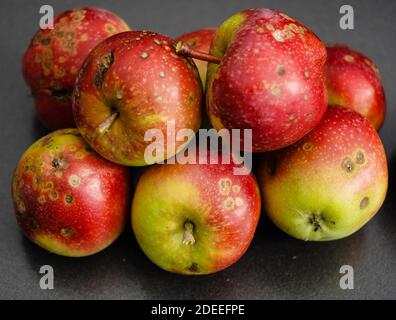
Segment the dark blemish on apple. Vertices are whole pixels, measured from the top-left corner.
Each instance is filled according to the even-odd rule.
[[[46,46],[50,44],[51,42],[51,38],[49,37],[47,38],[45,38],[41,39],[40,43],[42,44],[40,45]]]
[[[283,76],[285,73],[286,72],[284,67],[282,66],[278,66],[276,71],[278,75]]]
[[[56,191],[52,191],[51,193],[50,191],[49,197],[52,201],[57,200],[58,196],[57,192]]]
[[[352,161],[349,157],[345,157],[347,158],[344,158],[341,165],[344,170],[348,172],[352,172],[354,168],[354,165]]]
[[[198,272],[199,270],[198,264],[196,263],[192,263],[190,267],[187,269],[191,272]]]
[[[59,89],[50,89],[51,94],[55,99],[60,100],[66,100],[70,99],[73,93],[73,90],[68,88],[63,88]]]
[[[41,180],[41,176],[36,176],[35,178],[35,182],[36,184],[40,184]]]
[[[71,203],[73,202],[73,196],[71,195],[66,195],[65,198],[66,203],[70,204]]]
[[[356,155],[356,156],[355,160],[357,164],[363,164],[365,161],[365,157],[363,152],[362,151],[358,151]]]
[[[61,236],[66,238],[70,238],[74,233],[72,229],[70,228],[65,228],[67,227],[63,228],[60,231]]]
[[[362,209],[366,208],[369,203],[369,198],[367,197],[365,197],[361,200],[360,205],[360,209]]]
[[[50,181],[46,183],[44,187],[46,189],[51,189],[53,187],[53,183]]]
[[[321,230],[321,222],[322,220],[325,221],[325,219],[319,215],[315,213],[312,213],[311,217],[309,219],[309,223],[312,224],[314,228],[314,232],[317,232],[320,228]]]
[[[111,52],[101,57],[97,63],[97,66],[99,69],[94,78],[94,82],[97,87],[101,87],[103,83],[105,73],[109,70],[111,66],[114,62],[114,55],[113,51],[109,51]]]
[[[53,141],[52,137],[47,136],[49,137],[44,138],[41,143],[41,146],[44,147],[50,144],[51,144],[52,140]]]
[[[84,150],[87,152],[91,153],[92,151],[93,153],[93,149],[89,146],[85,146]]]
[[[307,142],[303,144],[302,149],[305,151],[309,151],[313,149],[313,144],[308,142]]]
[[[64,165],[64,163],[63,159],[59,158],[54,158],[52,161],[52,166],[56,169],[58,170],[63,169]]]

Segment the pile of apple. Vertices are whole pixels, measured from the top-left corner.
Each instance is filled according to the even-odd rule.
[[[258,223],[262,205],[266,214],[280,229],[297,239],[319,241],[340,239],[357,231],[375,215],[385,199],[388,181],[387,160],[378,132],[384,120],[386,106],[384,93],[377,68],[368,57],[343,45],[325,46],[317,36],[301,23],[283,13],[267,9],[252,9],[235,14],[217,28],[196,31],[175,39],[152,31],[131,31],[124,21],[108,11],[94,8],[68,10],[55,18],[54,29],[39,30],[26,50],[23,61],[23,73],[34,97],[38,117],[46,128],[57,130],[38,140],[24,153],[15,170],[12,191],[17,220],[25,235],[36,244],[56,254],[75,257],[91,255],[107,247],[120,235],[131,211],[133,232],[144,253],[162,269],[183,274],[208,274],[224,269],[238,260],[249,247]],[[176,142],[174,150],[165,143],[163,157],[146,158],[145,151],[150,142],[145,140],[145,133],[152,128],[166,132],[167,122],[173,121],[176,130],[187,129],[197,132],[203,118],[215,129],[253,129],[252,149],[240,151],[261,153],[257,169],[258,183],[252,174],[234,175],[237,163],[199,164],[153,164],[173,157],[187,142]],[[151,166],[141,176],[133,195],[128,166]],[[195,157],[200,158],[210,156],[197,153]]]

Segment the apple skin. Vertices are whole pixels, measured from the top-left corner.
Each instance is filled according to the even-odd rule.
[[[211,122],[215,129],[252,129],[253,137],[252,152],[262,152],[278,149],[294,143],[306,134],[320,121],[327,107],[327,95],[324,82],[324,66],[326,58],[326,50],[324,45],[316,35],[301,24],[283,13],[267,9],[250,9],[236,14],[225,21],[216,31],[210,51],[212,55],[223,58],[219,65],[209,62],[206,87],[207,109]]]
[[[368,119],[377,131],[382,127],[385,118],[386,110],[386,99],[378,68],[370,58],[344,45],[328,45],[327,50],[328,58],[326,64],[326,83],[328,94],[329,104],[335,104],[350,108],[363,115]]]
[[[190,275],[199,275],[217,272],[233,264],[244,254],[252,240],[260,214],[260,194],[255,178],[251,175],[233,175],[234,164],[223,164],[218,164],[168,164],[156,165],[148,169],[139,180],[132,204],[132,227],[137,240],[141,248],[151,261],[163,269],[174,273]],[[193,223],[194,244],[183,244],[186,222]],[[155,186],[155,192],[151,189]]]
[[[129,30],[128,25],[120,18],[108,11],[97,8],[80,8],[66,11],[55,17],[53,29],[39,30],[34,36],[24,54],[22,68],[25,79],[30,88],[35,99],[35,104],[38,117],[45,127],[52,129],[75,127],[71,106],[71,97],[75,80],[81,65],[88,54],[99,42],[114,34]]]
[[[172,157],[176,153],[169,153],[166,141],[164,147],[164,156],[160,159],[145,159],[144,152],[151,141],[144,141],[145,132],[151,129],[160,129],[166,138],[168,121],[174,121],[176,132],[182,129],[192,129],[195,133],[200,125],[201,117],[202,87],[197,69],[191,60],[176,55],[173,40],[167,36],[147,31],[131,31],[118,34],[107,39],[97,46],[90,54],[85,62],[77,79],[73,100],[73,110],[76,124],[85,139],[97,152],[110,161],[128,166],[142,166]],[[102,125],[114,116],[115,120],[104,131]],[[186,142],[175,142],[176,151]]]
[[[383,146],[377,133],[366,118],[352,110],[339,106],[329,106],[328,110],[318,126],[297,143],[284,149],[264,154],[259,166],[259,181],[266,213],[273,222],[282,230],[295,238],[310,241],[318,241],[335,240],[349,236],[364,226],[379,210],[386,196],[388,181],[387,161]]]
[[[121,233],[125,224],[129,209],[130,182],[127,168],[112,163],[104,159],[94,152],[82,138],[77,129],[63,129],[51,133],[35,142],[23,155],[16,168],[12,183],[12,193],[17,221],[25,235],[36,244],[53,253],[65,256],[76,257],[88,256],[100,251],[110,245]]]
[[[176,40],[176,42],[182,41],[182,42],[187,44],[190,48],[207,53],[209,53],[211,43],[216,29],[212,28],[207,28],[205,29],[201,29],[190,32],[180,36]],[[207,62],[202,60],[194,59],[193,60],[196,65],[198,69],[203,87],[205,87],[206,80],[207,66]]]

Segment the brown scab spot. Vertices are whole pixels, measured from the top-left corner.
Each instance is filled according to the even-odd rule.
[[[237,207],[242,206],[244,202],[243,203],[243,199],[239,197],[238,197],[236,198],[235,199],[235,204]]]
[[[159,74],[159,75],[161,78],[165,78],[165,72],[163,71],[162,70]]]
[[[355,61],[355,58],[351,55],[346,55],[342,58],[344,58],[344,60],[351,63]]]
[[[116,99],[121,100],[123,97],[123,92],[121,90],[117,90],[116,93]]]
[[[369,203],[369,198],[367,197],[365,197],[361,200],[360,205],[360,209],[362,209],[366,208]]]
[[[24,214],[26,211],[26,207],[24,202],[22,201],[24,200],[18,199],[16,202],[17,211],[22,214]]]
[[[161,41],[157,39],[155,39],[153,40],[155,44],[160,45],[161,45]]]
[[[35,184],[39,185],[37,184],[40,184],[41,180],[41,176],[35,176],[35,180],[34,178]]]
[[[239,193],[241,188],[240,187],[239,185],[233,185],[232,187],[232,191],[235,193]]]
[[[355,158],[355,162],[358,164],[364,164],[365,160],[365,156],[363,152],[359,150],[356,154]]]
[[[276,96],[280,96],[282,94],[282,90],[280,86],[276,84],[273,84],[271,87],[271,93]]]
[[[192,263],[190,267],[187,269],[191,272],[198,272],[199,270],[198,264],[196,263]]]
[[[53,183],[50,181],[48,181],[44,186],[45,189],[49,189],[53,188]]]
[[[149,56],[147,52],[143,51],[142,53],[141,51],[140,57],[143,59],[145,59]]]
[[[60,233],[62,237],[69,238],[74,234],[73,230],[70,228],[64,227],[66,228],[61,228]]]
[[[80,177],[76,175],[70,175],[68,181],[70,185],[70,186],[74,187],[74,188],[79,186],[80,182]]]
[[[58,199],[58,193],[55,191],[51,191],[49,194],[49,196],[50,200],[54,201]]]
[[[311,151],[313,148],[313,144],[309,142],[307,142],[303,144],[302,149],[305,151]]]
[[[116,29],[115,29],[114,25],[110,24],[112,23],[107,23],[106,25],[105,23],[105,28],[106,32],[110,35],[114,34]]]
[[[265,32],[265,29],[264,28],[260,26],[261,27],[257,27],[256,30],[257,33],[261,34]]]
[[[225,209],[228,210],[230,210],[234,208],[234,199],[231,197],[227,197],[229,198],[225,199],[223,204]]]
[[[91,153],[92,151],[93,153],[93,149],[89,146],[85,146],[84,150],[87,152]]]
[[[230,179],[228,178],[224,178],[219,180],[219,189],[220,193],[224,195],[228,195],[230,192],[231,187],[232,183]]]
[[[304,71],[304,76],[305,78],[309,78],[310,74],[309,71]]]
[[[45,196],[44,195],[40,195],[37,199],[38,203],[42,205],[46,202]]]
[[[344,158],[341,165],[343,170],[344,170],[349,173],[350,172],[352,172],[354,168],[354,165],[352,161],[349,157],[345,157],[347,158]]]
[[[64,168],[64,162],[62,158],[54,158],[52,161],[52,165],[56,170],[60,170]]]
[[[65,201],[66,203],[71,204],[73,201],[73,196],[71,195],[66,195],[65,197]]]
[[[282,76],[284,75],[286,71],[284,67],[285,66],[278,66],[276,70],[276,71],[278,75]]]
[[[295,121],[297,119],[295,115],[293,114],[291,114],[288,119],[290,120],[288,121]]]
[[[97,66],[99,70],[96,73],[94,78],[94,82],[97,87],[101,87],[103,83],[105,74],[110,68],[114,61],[114,55],[113,51],[112,51],[107,54],[106,54],[99,58],[97,62]]]
[[[49,37],[45,37],[47,38],[42,38],[40,41],[40,43],[44,46],[46,46],[50,44],[51,42],[51,38]]]

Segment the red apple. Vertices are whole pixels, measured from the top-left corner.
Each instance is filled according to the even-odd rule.
[[[297,143],[284,149],[264,154],[259,170],[259,179],[266,212],[270,218],[281,230],[298,239],[320,241],[339,239],[350,235],[364,226],[377,212],[381,206],[386,196],[388,181],[387,161],[383,146],[377,133],[366,118],[352,110],[338,106],[329,106],[328,110],[321,122],[307,135]]]
[[[177,38],[176,42],[180,41],[187,44],[191,48],[200,51],[204,52],[209,53],[210,47],[214,34],[216,30],[213,28],[209,28],[203,29],[193,31],[185,34]],[[193,59],[198,69],[203,87],[205,87],[206,79],[207,65],[207,61],[197,59]]]
[[[134,233],[141,248],[151,261],[165,270],[182,274],[195,275],[213,273],[223,269],[236,262],[246,251],[253,237],[260,214],[260,197],[255,178],[251,175],[234,175],[235,164],[221,164],[221,156],[218,164],[166,164],[153,166],[146,171],[139,180],[132,204],[132,224]],[[197,162],[201,163],[204,156],[200,155]]]
[[[82,68],[76,83],[73,104],[73,110],[76,123],[83,136],[96,151],[108,160],[125,165],[140,166],[163,160],[173,156],[186,141],[171,141],[176,147],[168,150],[168,143],[164,142],[164,154],[156,158],[145,157],[145,149],[153,141],[145,141],[145,134],[151,129],[157,129],[166,137],[169,124],[174,122],[175,132],[185,128],[195,132],[199,129],[201,117],[202,88],[196,67],[192,61],[176,55],[172,39],[167,36],[147,31],[136,32],[130,31],[113,36],[100,43],[89,55]],[[194,138],[192,133],[188,139]]]
[[[80,67],[88,54],[99,42],[112,35],[129,29],[126,23],[114,14],[105,10],[96,8],[82,8],[66,11],[54,18],[54,29],[39,30],[34,36],[23,57],[23,72],[26,82],[30,87],[35,100],[38,117],[47,128],[54,129],[75,127],[71,107],[71,97],[75,80]]]
[[[38,140],[26,151],[20,160],[15,171],[12,184],[12,192],[17,220],[25,235],[36,244],[53,253],[61,255],[75,257],[91,255],[107,247],[119,236],[125,224],[129,203],[128,199],[130,190],[128,172],[126,168],[107,161],[94,152],[83,140],[77,129],[66,129],[56,131]]]
[[[207,110],[214,129],[252,129],[253,136],[252,147],[243,147],[247,151],[262,152],[282,148],[299,140],[313,128],[320,121],[327,107],[327,96],[324,81],[324,66],[326,58],[326,48],[315,34],[297,21],[283,13],[267,9],[250,9],[236,14],[228,19],[217,29],[212,42],[209,56],[193,50],[186,45],[178,45],[177,50],[180,54],[209,61],[206,86],[206,100]]]
[[[386,100],[378,69],[370,58],[344,45],[329,45],[327,49],[328,58],[326,64],[326,79],[329,101],[330,104],[336,104],[348,107],[367,117],[377,131],[382,127],[384,121],[386,110]]]

